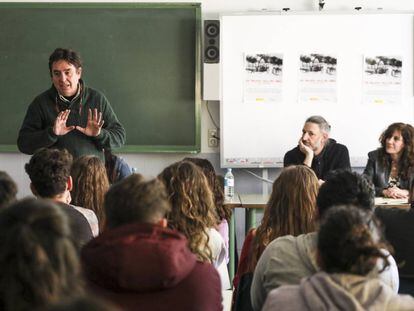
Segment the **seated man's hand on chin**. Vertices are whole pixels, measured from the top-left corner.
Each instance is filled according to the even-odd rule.
[[[311,167],[312,166],[312,162],[314,155],[314,151],[308,146],[303,143],[302,138],[301,138],[298,143],[300,151],[305,154],[305,158],[303,164],[309,166],[307,167]]]

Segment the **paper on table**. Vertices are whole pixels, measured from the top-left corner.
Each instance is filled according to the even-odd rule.
[[[381,197],[376,197],[375,200],[375,205],[379,205],[388,204],[393,205],[404,204],[408,204],[408,199],[396,199]]]

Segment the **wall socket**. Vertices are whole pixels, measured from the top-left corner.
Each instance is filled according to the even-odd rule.
[[[217,148],[219,143],[217,133],[217,129],[209,129],[208,132],[208,147],[211,148]]]

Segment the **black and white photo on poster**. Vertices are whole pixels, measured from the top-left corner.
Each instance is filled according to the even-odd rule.
[[[263,53],[259,54],[249,53],[244,53],[244,78],[243,93],[244,102],[253,103],[271,102],[278,103],[282,101],[282,88],[283,66],[283,54],[277,53]]]
[[[402,101],[402,74],[403,62],[401,56],[379,56],[365,55],[363,63],[363,83],[364,103],[369,104],[400,104]]]
[[[337,58],[335,55],[316,53],[312,53],[308,54],[301,54],[299,57],[299,65],[298,102],[337,102]]]

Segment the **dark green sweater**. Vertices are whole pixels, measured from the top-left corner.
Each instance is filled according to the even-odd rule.
[[[61,101],[56,90],[53,86],[48,90],[37,96],[29,106],[18,136],[17,144],[20,151],[27,154],[32,154],[38,149],[44,147],[48,147],[61,149],[65,148],[76,158],[85,155],[95,155],[104,160],[104,158],[102,150],[120,147],[125,143],[125,130],[118,120],[109,103],[103,94],[98,91],[88,87],[83,84],[81,93],[79,97],[69,103]],[[67,109],[71,110],[66,126],[77,125],[85,128],[87,120],[88,109],[94,109],[95,107],[101,112],[104,124],[100,134],[96,137],[89,137],[75,129],[65,135],[57,136],[53,133],[53,126],[59,111]]]

